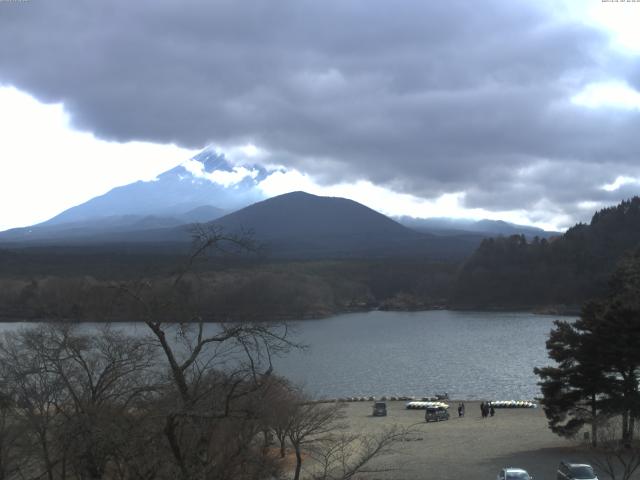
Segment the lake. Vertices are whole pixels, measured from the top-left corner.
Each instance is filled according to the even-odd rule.
[[[429,396],[444,392],[456,399],[531,399],[540,395],[532,368],[549,364],[545,344],[555,316],[535,315],[528,313],[437,311],[415,312],[375,312],[340,315],[320,320],[292,322],[296,335],[296,340],[309,346],[305,352],[296,351],[274,361],[276,372],[304,386],[307,392],[317,398],[331,398],[353,396]],[[20,324],[0,324],[0,331],[14,329]],[[141,325],[121,324],[125,328],[141,332]]]
[[[540,394],[532,368],[549,364],[545,344],[554,319],[559,317],[524,313],[501,313],[445,311],[407,312],[376,312],[341,315],[321,320],[294,322],[300,340],[311,346],[307,353],[295,352],[276,362],[276,370],[305,386],[307,391],[316,397],[375,396],[387,395],[428,396],[447,391],[452,399],[532,399]]]

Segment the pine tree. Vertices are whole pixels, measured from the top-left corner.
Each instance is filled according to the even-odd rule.
[[[549,355],[558,365],[533,369],[541,379],[539,383],[543,395],[542,404],[551,430],[560,436],[573,437],[586,425],[591,426],[591,441],[593,446],[597,446],[597,428],[601,414],[608,404],[605,392],[611,389],[611,380],[602,369],[598,346],[593,336],[588,330],[588,326],[600,308],[599,304],[591,303],[584,308],[581,321],[576,322],[556,321],[547,344]]]
[[[583,309],[580,319],[574,322],[556,321],[547,344],[549,356],[557,365],[533,370],[542,379],[539,383],[543,396],[542,403],[552,431],[562,436],[574,436],[586,423],[592,426],[592,445],[597,444],[597,426],[600,419],[616,415],[622,417],[622,441],[629,444],[633,439],[635,419],[640,417],[640,291],[640,250],[622,260],[612,277],[610,292],[604,300],[588,302]]]

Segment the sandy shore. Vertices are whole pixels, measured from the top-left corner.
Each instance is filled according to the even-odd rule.
[[[394,467],[397,471],[362,475],[360,479],[431,479],[436,480],[495,479],[501,468],[509,466],[526,468],[537,480],[555,480],[558,463],[563,459],[589,462],[589,451],[574,441],[564,440],[549,431],[543,409],[498,409],[494,418],[481,419],[479,402],[466,402],[466,415],[463,419],[457,416],[457,402],[450,400],[451,420],[428,424],[424,422],[424,410],[407,410],[401,401],[387,402],[388,417],[371,417],[371,402],[349,403],[346,410],[349,429],[354,432],[372,433],[395,424],[405,427],[417,423],[415,441],[399,442],[392,453],[376,461],[374,465]]]

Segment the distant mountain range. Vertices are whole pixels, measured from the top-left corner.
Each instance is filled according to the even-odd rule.
[[[117,188],[61,213],[48,221],[30,227],[13,229],[0,233],[0,246],[102,245],[134,243],[183,244],[190,240],[189,226],[194,223],[212,223],[229,231],[253,231],[257,241],[265,244],[270,254],[277,257],[308,258],[330,257],[397,256],[418,255],[435,258],[466,257],[488,236],[520,234],[545,238],[556,234],[535,228],[487,220],[477,222],[444,218],[422,219],[401,216],[396,221],[356,202],[342,198],[319,197],[302,192],[294,192],[266,200],[258,184],[272,173],[257,165],[234,165],[211,149],[207,149],[188,161],[160,175],[152,181],[140,181]]]
[[[466,235],[442,237],[419,232],[403,226],[386,216],[354,201],[342,198],[316,196],[303,192],[292,192],[255,203],[237,211],[205,223],[214,228],[220,228],[229,235],[249,235],[271,256],[278,258],[347,258],[406,257],[461,258],[470,254],[482,239]],[[179,220],[187,214],[180,217],[126,216],[104,218],[99,221],[90,221],[33,227],[27,240],[17,240],[13,231],[0,234],[0,240],[22,245],[53,245],[100,246],[131,244],[169,244],[184,245],[191,240],[191,226]],[[186,212],[195,217],[195,213],[206,215],[218,212],[207,209]]]
[[[477,220],[440,217],[426,218],[417,218],[408,216],[394,217],[400,223],[415,230],[426,232],[438,235],[449,235],[453,233],[459,234],[462,232],[481,234],[484,236],[499,236],[524,235],[528,238],[533,238],[537,236],[540,238],[548,238],[561,235],[561,232],[547,231],[536,227],[514,224],[499,220],[487,220],[489,219]]]

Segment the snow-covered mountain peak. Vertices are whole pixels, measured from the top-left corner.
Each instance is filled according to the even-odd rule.
[[[267,177],[269,173],[264,167],[256,164],[234,164],[227,160],[224,155],[208,149],[181,164],[179,168],[186,170],[187,175],[180,175],[181,180],[190,179],[206,180],[210,182],[227,188],[232,187],[239,189],[250,188],[256,185]]]
[[[140,181],[115,188],[103,195],[94,198],[85,203],[67,210],[45,223],[50,224],[58,224],[118,215],[142,215],[173,216],[201,206],[210,206],[227,211],[232,211],[265,198],[258,184],[270,174],[264,167],[254,164],[233,164],[222,154],[211,148],[207,148],[195,156],[170,170],[163,173],[152,181]]]

